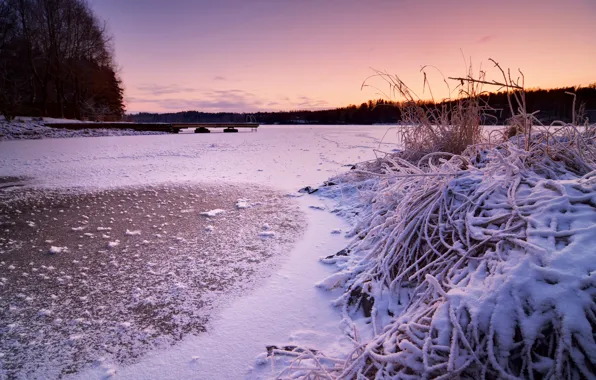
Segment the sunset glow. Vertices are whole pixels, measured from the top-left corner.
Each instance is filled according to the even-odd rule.
[[[466,61],[471,59],[474,67],[486,69],[489,78],[499,79],[487,58],[494,58],[507,68],[524,70],[526,87],[551,87],[589,84],[596,81],[596,45],[593,40],[596,35],[596,3],[592,0],[508,0],[496,1],[474,0],[384,0],[364,1],[346,0],[304,1],[242,0],[203,1],[179,0],[92,0],[90,4],[100,17],[105,19],[114,38],[115,54],[125,88],[127,112],[169,112],[185,110],[250,112],[261,110],[319,109],[356,104],[381,96],[373,88],[360,89],[363,82],[376,69],[398,75],[424,97],[420,69],[424,65],[436,66],[446,76],[460,76],[466,74]],[[435,97],[446,97],[448,93],[437,70],[430,70]]]

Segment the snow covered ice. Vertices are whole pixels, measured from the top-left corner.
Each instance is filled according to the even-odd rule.
[[[11,324],[11,338],[2,341],[2,371],[16,370],[19,377],[42,373],[55,378],[71,367],[79,378],[151,378],[143,368],[152,368],[155,378],[252,378],[272,376],[255,362],[267,345],[297,344],[344,356],[352,348],[339,327],[339,315],[328,302],[338,294],[325,294],[313,286],[332,270],[318,263],[318,257],[329,255],[346,245],[345,237],[328,232],[339,227],[347,231],[341,220],[325,211],[309,209],[312,204],[332,210],[334,204],[302,198],[296,191],[306,185],[315,186],[346,169],[345,165],[374,157],[373,148],[378,148],[385,127],[279,127],[261,127],[258,133],[109,137],[0,141],[0,177],[10,177],[15,186],[0,193],[0,198],[7,202],[29,202],[30,209],[21,206],[2,212],[0,222],[11,228],[12,220],[21,220],[20,213],[34,213],[35,217],[23,216],[23,221],[33,221],[36,226],[21,231],[32,237],[29,247],[14,234],[0,234],[4,274],[0,291],[15,295],[1,300],[14,311],[0,315]],[[39,333],[50,343],[67,333],[64,342],[40,356],[40,345],[21,345],[20,351],[9,351],[6,346]],[[196,187],[231,201],[214,207],[201,206],[200,195],[192,204],[190,192]],[[25,263],[4,260],[11,253],[33,246]],[[234,325],[251,332],[251,342],[234,340]],[[67,251],[48,256],[49,247],[67,246],[64,239],[75,241]],[[43,284],[56,284],[58,290],[41,297]],[[43,203],[69,199],[66,203],[51,209]],[[223,367],[217,358],[223,351],[231,364]],[[301,213],[287,212],[287,205],[297,204]],[[219,209],[227,211],[211,217],[200,214]],[[38,278],[39,290],[26,284],[31,278]],[[237,284],[237,276],[252,279],[250,284]],[[238,268],[237,255],[245,255],[247,261]],[[80,199],[93,196],[97,203],[89,205]],[[102,298],[102,289],[113,289],[107,298]],[[200,248],[209,239],[214,248]],[[46,262],[49,257],[65,261],[53,263]],[[246,248],[237,252],[233,248],[236,243]],[[164,191],[167,195],[163,200],[156,196]],[[265,232],[274,235],[264,238],[258,235]],[[14,293],[16,285],[26,291]],[[32,357],[41,358],[34,363],[27,360]],[[78,307],[64,307],[66,301]],[[116,194],[127,197],[122,203]],[[267,252],[263,259],[255,253]],[[243,227],[255,225],[254,231]]]
[[[21,242],[20,246],[0,244],[1,257],[14,268],[0,291],[0,309],[14,311],[0,314],[0,323],[15,326],[1,339],[0,350],[5,353],[3,369],[10,376],[38,377],[47,374],[52,377],[82,369],[84,364],[111,353],[113,363],[129,363],[152,349],[175,343],[187,335],[204,332],[210,314],[221,300],[221,295],[238,293],[249,289],[274,268],[280,254],[288,249],[301,230],[302,217],[297,208],[289,204],[283,194],[253,186],[238,187],[231,185],[191,186],[158,185],[78,193],[55,190],[28,190],[0,207],[0,214],[10,217],[15,226],[6,226],[12,239]],[[240,193],[259,200],[261,205],[250,210],[233,211],[208,220],[218,226],[216,233],[206,235],[202,233],[207,220],[198,213],[172,213],[190,202],[198,207],[232,205]],[[69,228],[73,221],[82,222],[79,211],[85,209],[87,225],[109,235],[106,239],[94,239]],[[264,222],[270,222],[278,232],[274,243],[256,238]],[[161,235],[140,249],[141,230],[147,230],[155,226]],[[61,246],[51,246],[49,253],[39,252],[32,247],[44,245],[44,236],[51,236],[53,241],[77,248],[67,249]],[[18,228],[25,221],[18,215],[27,215],[43,227],[33,232]],[[47,363],[30,362],[30,357],[47,357]],[[52,346],[51,350],[40,344],[38,338]],[[268,214],[284,213],[272,221]],[[109,230],[101,226],[114,219]],[[69,332],[67,341],[60,338],[65,331]],[[14,214],[14,208],[22,209],[24,214]],[[49,298],[46,289],[51,289],[55,296]],[[143,217],[150,210],[152,218]],[[216,198],[206,196],[217,192]]]

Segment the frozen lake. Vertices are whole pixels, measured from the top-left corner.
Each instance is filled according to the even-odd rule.
[[[308,184],[317,184],[346,169],[345,165],[374,158],[373,149],[379,148],[379,142],[390,126],[261,126],[257,132],[194,134],[30,140],[12,141],[0,141],[0,176],[24,176],[33,178],[38,185],[53,187],[84,187],[101,188],[169,182],[222,181],[244,182],[268,185],[285,190],[295,190]],[[384,139],[390,144],[382,144],[380,149],[388,151],[394,148],[395,134],[390,131]]]
[[[397,147],[389,126],[263,126],[257,132],[194,134],[0,141],[0,177],[25,177],[32,186],[40,188],[65,189],[76,188],[93,191],[158,185],[235,184],[238,192],[237,197],[242,197],[242,185],[262,185],[292,194],[306,185],[317,186],[330,177],[347,170],[352,164],[375,157],[374,148],[389,151]],[[231,304],[222,301],[222,308],[212,319],[205,333],[188,337],[170,348],[160,348],[143,356],[134,364],[123,365],[109,356],[95,358],[96,362],[77,375],[81,378],[171,378],[221,379],[226,378],[259,378],[267,375],[254,366],[256,357],[264,352],[264,346],[272,344],[297,344],[323,350],[330,354],[341,354],[350,349],[339,328],[339,314],[328,304],[336,295],[315,289],[314,284],[328,275],[332,269],[318,263],[318,258],[336,252],[348,242],[341,234],[331,234],[331,230],[348,228],[344,221],[318,208],[325,208],[324,201],[315,196],[299,198],[298,205],[306,218],[307,229],[292,250],[282,255],[282,260],[269,278],[241,297],[233,296]],[[40,360],[35,363],[51,372],[51,364]],[[268,215],[281,222],[284,218],[274,212]],[[224,239],[220,241],[224,253],[228,239]],[[385,144],[378,144],[388,130]],[[197,237],[205,234],[202,227],[196,233]],[[47,233],[40,221],[35,223]]]

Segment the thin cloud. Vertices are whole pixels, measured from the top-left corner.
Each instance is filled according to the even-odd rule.
[[[497,37],[494,35],[486,35],[481,37],[475,42],[478,44],[484,44],[494,40]]]
[[[196,94],[191,97],[182,96],[158,97],[149,96],[127,97],[127,104],[150,104],[168,112],[195,110],[205,112],[244,112],[273,111],[283,109],[298,109],[302,110],[307,109],[312,110],[325,109],[331,107],[327,101],[306,96],[300,96],[292,99],[286,96],[282,96],[278,99],[274,100],[261,98],[254,94],[240,89],[232,89],[228,90],[212,90]]]
[[[265,102],[252,93],[237,89],[230,90],[214,90],[202,93],[198,96],[193,96],[192,98],[184,97],[170,97],[162,98],[140,97],[134,97],[128,98],[128,102],[140,104],[154,104],[165,110],[172,111],[194,110],[208,112],[251,112],[261,109]]]
[[[226,77],[222,76],[215,76],[214,75],[213,80],[218,81],[227,81],[228,79]]]
[[[138,90],[146,94],[157,96],[196,92],[198,90],[193,88],[185,87],[175,84],[166,85],[152,84],[144,84],[137,86],[137,90]]]
[[[313,109],[311,110],[329,108],[330,104],[327,101],[319,99],[315,99],[307,96],[300,96],[296,102],[292,102],[293,105],[301,109]]]
[[[224,96],[229,97],[234,96],[249,97],[256,97],[256,95],[255,94],[238,89],[232,89],[228,90],[213,90],[205,94],[207,94],[211,96]]]

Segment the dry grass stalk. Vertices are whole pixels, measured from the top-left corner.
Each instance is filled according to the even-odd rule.
[[[379,71],[371,77],[380,77],[389,84],[391,97],[398,97],[402,99],[400,106],[402,125],[399,130],[399,139],[405,149],[403,155],[411,160],[417,160],[426,154],[433,152],[444,152],[456,154],[460,154],[469,146],[481,142],[481,122],[482,116],[488,108],[482,101],[479,96],[482,92],[482,83],[485,73],[480,70],[478,82],[463,82],[458,92],[457,100],[447,99],[437,104],[430,88],[424,67],[424,86],[429,89],[431,96],[431,102],[422,101],[419,96],[406,85],[398,76]],[[469,76],[472,77],[472,66],[469,70]],[[364,86],[369,86],[365,80]]]

